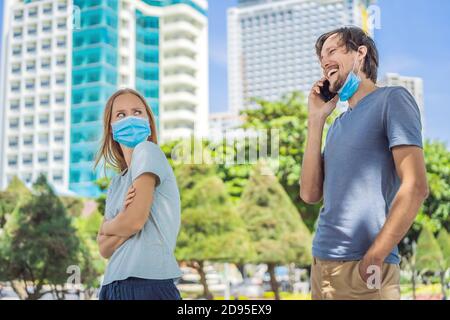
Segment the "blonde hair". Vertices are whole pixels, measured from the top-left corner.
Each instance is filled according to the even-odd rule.
[[[105,176],[106,174],[106,165],[109,165],[120,172],[126,169],[127,167],[126,161],[119,143],[114,140],[113,141],[111,124],[112,112],[114,102],[117,97],[124,94],[132,94],[138,97],[144,105],[149,119],[151,134],[146,140],[157,144],[156,123],[152,112],[144,97],[138,91],[128,88],[122,88],[111,95],[107,102],[104,110],[103,125],[103,136],[101,146],[98,152],[94,166],[94,170],[103,157],[105,161]]]

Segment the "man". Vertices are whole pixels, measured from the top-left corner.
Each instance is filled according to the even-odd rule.
[[[300,181],[300,196],[305,202],[312,204],[324,199],[313,244],[313,261],[311,278],[313,299],[400,299],[399,276],[399,256],[397,246],[412,224],[422,203],[428,194],[428,190],[422,145],[420,113],[416,103],[406,89],[399,87],[377,87],[378,52],[373,40],[360,29],[355,27],[344,27],[325,34],[317,39],[316,50],[325,76],[312,87],[308,102],[308,134]],[[328,132],[323,153],[321,153],[323,129],[327,118],[335,108],[339,99],[348,102],[349,108],[335,120]],[[326,103],[320,93],[325,81],[329,81],[330,92],[339,94]]]

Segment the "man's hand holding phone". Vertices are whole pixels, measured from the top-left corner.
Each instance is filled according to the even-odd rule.
[[[308,98],[308,106],[309,116],[315,118],[320,119],[324,121],[331,114],[335,108],[339,99],[338,95],[334,93],[330,93],[328,89],[329,84],[326,78],[322,78],[322,79],[316,82],[312,88]],[[327,97],[332,99],[326,102]]]

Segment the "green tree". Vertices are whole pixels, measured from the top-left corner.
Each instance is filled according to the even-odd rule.
[[[67,270],[68,266],[80,264],[77,258],[80,244],[73,227],[71,219],[68,215],[62,203],[48,184],[44,175],[40,175],[33,187],[33,192],[29,200],[24,203],[18,203],[6,224],[0,240],[1,260],[0,279],[11,281],[14,289],[19,296],[25,299],[38,299],[48,292],[43,289],[45,284],[53,286],[51,292],[59,294],[57,286],[63,286],[68,277]]]
[[[417,220],[419,229],[423,224],[428,223],[433,232],[443,229],[450,230],[450,152],[443,143],[436,141],[426,141],[424,147],[427,175],[429,185],[430,193],[428,197],[425,201]]]
[[[295,263],[299,265],[309,265],[311,261],[311,234],[299,215],[296,208],[287,194],[267,165],[261,161],[256,165],[244,190],[238,209],[242,214],[252,241],[256,250],[256,257],[254,262],[267,264],[271,282],[271,286],[277,300],[280,298],[277,281],[275,275],[275,266],[280,264]]]
[[[77,197],[65,196],[61,196],[60,199],[68,213],[71,217],[78,217],[82,212],[84,205],[84,200],[81,198]]]
[[[4,192],[0,192],[0,230],[5,225],[7,218],[8,214],[11,214],[17,205],[21,201],[25,201],[31,196],[31,192],[17,176],[15,175]]]
[[[443,230],[442,228],[437,237],[437,241],[440,247],[443,256],[442,267],[440,271],[440,276],[441,284],[443,299],[445,300],[447,299],[446,290],[446,286],[445,275],[448,270],[449,270],[450,266],[450,236],[448,232],[444,229]]]
[[[238,263],[250,258],[253,252],[251,244],[243,221],[230,200],[224,184],[215,174],[214,167],[209,165],[191,165],[187,164],[178,166],[176,171],[177,179],[182,196],[182,217],[181,228],[176,247],[176,255],[177,259],[196,269],[200,276],[200,280],[204,289],[203,296],[211,300],[213,296],[208,287],[204,267],[205,261],[218,262],[233,262]]]
[[[103,274],[106,266],[105,260],[100,255],[96,239],[97,233],[100,227],[103,217],[97,210],[94,213],[87,217],[80,216],[75,219],[74,224],[78,238],[80,239],[80,250],[78,254],[78,260],[80,261],[81,281],[83,285],[85,299],[89,299],[94,295],[95,291],[100,285],[99,277]]]
[[[406,256],[408,260],[412,254],[412,243],[416,242],[422,229],[426,226],[434,233],[443,229],[450,230],[450,152],[446,147],[446,145],[438,141],[431,141],[427,140],[424,145],[424,151],[426,166],[428,185],[429,183],[429,195],[422,206],[412,227],[408,232],[404,239],[399,245],[399,250],[401,255]]]
[[[307,227],[312,231],[320,209],[320,204],[313,205],[309,205],[303,202],[299,196],[299,180],[307,133],[307,118],[308,116],[306,100],[302,94],[297,91],[287,95],[278,101],[267,101],[259,99],[253,99],[258,104],[258,108],[245,110],[241,113],[245,120],[242,128],[252,130],[268,130],[268,151],[272,150],[270,129],[278,130],[279,142],[279,164],[275,174],[283,187],[296,207]],[[247,165],[239,165],[231,166],[222,164],[219,168],[222,177],[234,199],[239,199],[251,172],[253,166]],[[332,122],[338,112],[336,111],[327,121],[328,125]]]
[[[419,236],[417,244],[416,256],[415,258],[416,264],[416,268],[420,274],[424,274],[428,272],[438,272],[442,275],[448,267],[446,265],[447,260],[443,253],[440,244],[432,232],[430,227],[424,226]],[[444,246],[448,246],[448,235],[443,234],[441,237],[442,245]],[[445,297],[445,284],[441,278],[442,289]]]
[[[416,265],[418,269],[424,272],[429,271],[436,271],[440,270],[443,257],[439,244],[433,234],[429,227],[424,227],[422,230],[418,239],[416,253]]]
[[[101,178],[100,178],[95,181],[95,183],[99,188],[101,192],[100,196],[96,199],[97,205],[97,209],[99,213],[104,217],[105,211],[106,197],[106,193],[109,187],[110,181],[111,183],[111,178],[105,176]]]

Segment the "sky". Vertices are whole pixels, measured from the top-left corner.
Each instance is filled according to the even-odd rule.
[[[380,65],[379,74],[381,79],[388,72],[398,73],[402,75],[420,77],[424,79],[425,119],[425,138],[438,139],[445,142],[450,146],[450,89],[447,82],[450,76],[450,0],[378,0],[381,14],[380,29],[375,30],[375,39],[380,55]],[[226,9],[236,5],[237,0],[209,0],[209,31],[210,103],[210,112],[222,112],[228,110],[227,83],[227,65]]]
[[[383,75],[387,72],[393,72],[408,76],[415,76],[422,77],[424,81],[425,115],[425,138],[438,139],[445,142],[450,146],[450,90],[448,84],[448,80],[450,76],[450,0],[377,0],[381,10],[381,28],[375,32],[375,38],[380,54],[380,67],[379,74]],[[236,5],[237,0],[209,0],[209,66],[210,112],[222,112],[228,109],[227,83],[227,25],[226,20],[228,8]],[[3,0],[0,0],[0,17],[3,16]],[[0,33],[2,27],[0,22]]]

